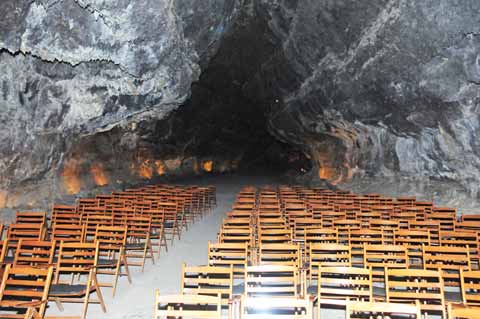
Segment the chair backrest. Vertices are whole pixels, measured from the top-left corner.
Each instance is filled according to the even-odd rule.
[[[351,266],[352,260],[351,249],[349,245],[336,244],[326,243],[312,243],[309,247],[309,252],[308,256],[309,264],[309,272],[310,280],[318,277],[319,266],[332,267],[344,267]]]
[[[298,244],[261,244],[260,247],[259,256],[259,260],[261,264],[266,264],[285,265],[299,267],[301,260],[300,250]]]
[[[227,306],[231,299],[233,286],[233,267],[228,268],[224,267],[208,266],[188,266],[184,263],[182,266],[182,273],[181,294],[192,294],[216,296],[220,295],[222,299],[222,304]]]
[[[15,223],[19,224],[20,223],[26,223],[28,224],[33,223],[37,223],[46,225],[47,223],[47,216],[46,212],[17,212],[16,214],[16,218]]]
[[[318,289],[317,294],[320,303],[335,303],[335,301],[340,301],[339,304],[347,300],[372,301],[372,295],[373,291],[372,284],[372,273],[371,269],[354,267],[323,267],[319,267],[318,283],[317,285]]]
[[[245,243],[214,243],[208,242],[208,264],[211,266],[219,266],[228,268],[233,267],[234,276],[243,278],[245,269],[248,263],[249,256],[248,249],[248,245]]]
[[[333,228],[320,228],[313,227],[305,229],[305,237],[304,241],[308,250],[309,244],[324,243],[338,243],[338,233],[337,229]]]
[[[394,268],[408,268],[409,264],[409,261],[407,253],[407,248],[403,246],[393,245],[364,245],[364,267],[372,267],[374,277],[378,278],[379,276],[383,277],[385,267]]]
[[[52,226],[51,238],[59,243],[60,241],[69,242],[82,242],[85,240],[86,232],[86,225],[82,224],[74,225],[76,224],[58,223],[54,223]]]
[[[298,286],[299,282],[298,277],[298,268],[293,266],[275,265],[262,265],[258,266],[247,266],[245,270],[245,290],[244,294],[248,297],[296,297],[298,294]]]
[[[152,228],[152,218],[144,216],[130,216],[125,219],[125,224],[127,228],[127,241],[132,242],[137,241],[141,239],[146,239],[150,236]]]
[[[54,282],[57,284],[61,283],[61,275],[66,274],[86,274],[91,272],[97,266],[99,253],[99,242],[93,243],[63,242],[61,242],[59,249],[55,270],[55,275]],[[64,282],[71,283],[71,279]]]
[[[287,244],[292,243],[293,235],[293,233],[291,229],[287,228],[282,228],[284,229],[263,229],[258,230],[258,241],[260,245],[265,244],[275,243],[278,244]]]
[[[39,240],[43,240],[44,236],[44,224],[40,223],[21,223],[19,224],[10,224],[7,231],[7,239],[9,240],[9,244],[16,244],[19,239]]]
[[[480,305],[480,295],[477,293],[480,289],[480,270],[473,270],[471,271],[460,269],[461,287],[460,285],[462,296],[462,300],[464,305],[479,307]]]
[[[350,236],[348,241],[350,246],[352,250],[363,250],[364,244],[371,245],[380,245],[384,244],[384,234],[383,230],[359,229],[354,229],[349,231],[348,235]]]
[[[82,223],[86,225],[85,238],[87,240],[91,240],[94,238],[97,228],[97,227],[101,226],[110,227],[108,226],[113,226],[113,220],[114,222],[113,216],[102,215],[92,214],[85,214],[83,215],[82,216]]]
[[[98,226],[95,233],[94,242],[100,242],[100,250],[113,252],[117,251],[121,251],[125,247],[127,238],[127,226],[122,227],[116,226]]]
[[[444,286],[442,277],[440,271],[436,270],[408,269],[387,269],[385,277],[386,293],[386,302],[412,303],[418,300],[422,310],[430,313],[439,312],[445,319],[445,309]]]
[[[421,319],[421,309],[417,301],[415,305],[409,304],[392,303],[378,302],[361,302],[353,301],[347,302],[346,309],[346,319],[363,318],[368,314],[372,315],[375,314],[375,318],[392,318],[392,315],[400,315],[399,319],[400,318],[410,318]]]
[[[222,305],[221,296],[189,295],[161,295],[157,289],[155,297],[154,319],[167,318],[191,318],[214,319],[221,319],[221,309]]]
[[[439,239],[440,245],[444,246],[461,247],[469,247],[471,255],[477,255],[478,251],[478,240],[479,240],[477,231],[464,231],[457,230],[453,231],[439,231]]]
[[[222,228],[219,233],[218,238],[218,242],[229,243],[246,243],[250,246],[252,245],[253,239],[253,232],[252,228]]]
[[[457,286],[460,280],[460,270],[470,270],[471,268],[470,253],[468,247],[431,246],[423,246],[423,269],[440,270],[446,286]]]
[[[307,229],[312,228],[320,228],[322,227],[322,223],[321,219],[307,218],[296,218],[294,222],[294,237],[296,240],[303,241],[305,238],[305,234]]]
[[[53,263],[55,255],[56,241],[41,241],[20,239],[17,245],[14,258],[13,265],[18,266],[25,265],[38,267],[42,266],[46,267],[53,266]]]
[[[244,296],[242,296],[241,303],[241,318],[246,319],[270,318],[287,319],[295,318],[296,319],[313,319],[313,313],[311,301],[307,298],[297,298],[293,297],[287,298],[259,298]]]
[[[480,318],[480,308],[476,307],[468,307],[461,305],[454,305],[450,302],[448,305],[448,318],[451,319],[476,319]]]
[[[50,284],[52,279],[53,267],[44,268],[24,267],[15,267],[10,264],[6,266],[0,288],[0,317],[4,317],[5,313],[2,309],[7,309],[12,308],[22,310],[26,310],[31,307],[38,313],[40,318],[43,318],[48,300],[48,295]],[[6,316],[6,318],[15,318],[15,316]],[[23,315],[20,315],[16,318],[23,318]]]

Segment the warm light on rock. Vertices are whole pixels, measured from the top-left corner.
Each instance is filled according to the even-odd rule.
[[[95,183],[98,186],[104,186],[108,184],[109,180],[106,174],[104,169],[103,164],[99,163],[97,164],[93,164],[90,169],[90,173],[91,173]]]
[[[166,169],[164,164],[161,160],[157,160],[154,162],[156,171],[159,176],[161,176],[165,175],[166,171]]]
[[[80,177],[79,178],[80,172],[80,168],[76,159],[69,159],[64,165],[63,170],[61,174],[63,181],[64,186],[68,194],[76,194],[80,191],[82,183]]]
[[[211,160],[207,160],[202,163],[202,167],[205,172],[212,172],[213,170],[213,161]]]
[[[139,171],[139,175],[143,178],[147,179],[151,179],[153,175],[153,168],[150,164],[150,160],[146,160],[140,164]]]

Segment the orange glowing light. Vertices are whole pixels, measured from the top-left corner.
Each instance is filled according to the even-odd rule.
[[[331,179],[334,177],[335,177],[336,174],[334,169],[330,167],[320,167],[319,172],[319,177],[322,179],[330,180]]]
[[[64,165],[61,175],[63,179],[63,183],[66,190],[68,194],[76,194],[80,191],[81,187],[81,181],[79,177],[80,173],[80,169],[78,164],[76,160],[70,158]]]
[[[165,175],[166,171],[166,168],[164,164],[161,160],[157,160],[153,163],[155,164],[156,171],[159,176]]]
[[[213,161],[209,160],[202,162],[202,167],[204,171],[208,172],[212,172],[213,168]]]
[[[151,179],[153,175],[153,169],[151,165],[149,160],[146,160],[140,164],[139,171],[139,175],[143,178],[147,179]]]
[[[108,178],[105,172],[103,165],[100,163],[98,164],[93,164],[90,169],[90,172],[93,178],[96,185],[99,186],[104,186],[108,184],[109,182]]]

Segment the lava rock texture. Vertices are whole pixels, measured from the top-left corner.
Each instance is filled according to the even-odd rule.
[[[78,155],[89,157],[87,153],[97,147],[84,143],[86,137],[107,131],[115,127],[124,127],[126,131],[120,138],[112,139],[110,147],[123,150],[122,141],[128,144],[126,148],[134,149],[139,136],[127,133],[134,129],[137,121],[161,119],[184,102],[189,95],[191,83],[199,77],[201,67],[216,50],[220,40],[237,14],[239,6],[238,0],[114,0],[4,0],[0,14],[0,147],[0,206],[16,206],[27,201],[31,194],[40,192],[37,198],[45,197],[48,201],[66,186],[71,187],[71,193],[79,190],[79,185],[65,185],[78,177],[86,168],[75,164],[86,162],[81,158],[69,159],[69,153],[79,151],[79,145],[86,146]],[[62,185],[62,175],[68,177]]]
[[[272,136],[301,150],[311,159],[313,166],[310,176],[362,192],[415,193],[446,203],[477,203],[480,183],[479,107],[480,95],[480,2],[476,0],[166,0],[3,0],[0,15],[0,165],[0,206],[15,207],[43,197],[48,204],[63,192],[76,194],[88,186],[112,184],[135,176],[145,178],[180,170],[186,172],[211,171],[212,167],[205,154],[194,154],[209,138],[193,138],[205,121],[182,121],[190,135],[183,136],[178,130],[178,118],[172,112],[188,99],[203,69],[205,78],[185,106],[197,108],[212,101],[215,111],[228,104],[227,110],[249,104],[247,116],[252,116],[255,107]],[[229,169],[235,169],[240,158],[234,153],[222,162]],[[221,98],[209,97],[195,100],[196,92],[202,97],[222,90]],[[217,129],[209,129],[209,137]],[[91,176],[88,184],[85,175]]]
[[[258,88],[274,88],[269,97],[278,101],[269,116],[271,131],[284,140],[301,145],[317,165],[319,176],[362,192],[366,191],[416,193],[444,202],[463,201],[469,197],[478,199],[480,175],[479,114],[480,80],[480,2],[473,0],[458,1],[444,0],[377,0],[369,1],[263,0],[262,3],[271,32],[280,42],[277,53],[262,66],[260,80],[251,86]]]

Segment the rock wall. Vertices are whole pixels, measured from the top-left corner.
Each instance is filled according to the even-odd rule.
[[[257,88],[273,87],[268,96],[275,107],[269,117],[271,132],[282,139],[301,146],[311,156],[317,167],[319,177],[359,190],[392,193],[399,191],[405,193],[418,192],[428,198],[441,199],[445,202],[470,198],[478,199],[480,175],[479,119],[480,33],[480,2],[473,0],[458,1],[442,0],[375,0],[371,1],[261,0],[272,35],[280,42],[278,52],[263,65],[256,82],[251,86]],[[366,180],[371,187],[365,188]]]
[[[185,110],[196,108],[195,114],[235,113],[235,116],[219,116],[216,121],[233,121],[237,113],[228,110],[247,109],[237,115],[245,122],[256,112],[276,139],[303,151],[313,164],[311,176],[362,192],[417,193],[426,198],[464,207],[465,202],[477,206],[480,180],[480,147],[477,138],[480,129],[479,110],[480,63],[480,3],[477,0],[3,0],[0,14],[0,206],[38,205],[41,197],[45,207],[63,193],[80,194],[83,189],[163,175],[167,171],[187,174],[226,166],[225,170],[237,169],[235,145],[229,145],[225,158],[199,154],[218,128],[226,129],[228,125],[204,125],[204,116],[187,121],[171,112],[186,102],[202,71],[205,79],[197,86],[200,98],[187,101]],[[233,137],[238,133],[226,130],[223,135]],[[238,150],[252,149],[239,142]]]
[[[78,145],[84,145],[90,136],[119,127],[130,133],[121,139],[126,142],[141,138],[135,135],[136,122],[162,119],[184,102],[189,95],[191,83],[199,77],[202,65],[215,53],[222,37],[236,17],[240,4],[239,0],[188,0],[184,1],[128,0],[44,0],[30,1],[4,0],[0,14],[0,127],[0,207],[34,203],[41,197],[50,202],[63,188],[59,180],[62,176],[76,176],[84,172],[71,163],[82,158],[71,159],[70,153],[75,152],[87,158],[92,147],[86,146],[78,152]],[[138,145],[133,143],[126,149],[130,149]]]

